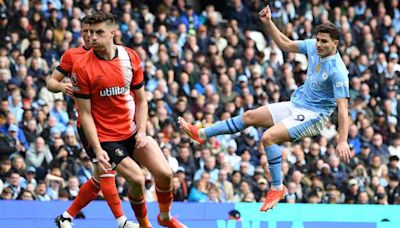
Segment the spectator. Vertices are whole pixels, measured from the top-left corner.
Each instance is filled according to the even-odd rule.
[[[185,201],[187,196],[186,196],[184,192],[180,181],[178,177],[173,177],[173,189],[174,201],[179,201],[181,202]]]
[[[400,179],[400,174],[399,161],[399,157],[398,157],[395,155],[391,156],[390,155],[388,169],[389,174],[389,178],[391,175],[398,176]]]
[[[25,172],[26,166],[26,165],[25,161],[23,157],[19,155],[15,155],[12,160],[12,167],[13,171],[17,172],[19,173],[22,178]]]
[[[39,137],[38,137],[35,142],[35,143],[31,145],[31,146],[27,152],[26,156],[27,164],[28,166],[32,166],[43,171],[40,172],[44,172],[44,171],[52,161],[53,160],[53,156],[50,151],[43,138]]]
[[[199,17],[194,11],[193,5],[189,3],[185,5],[185,10],[181,15],[179,21],[186,26],[186,28],[190,35],[191,34],[195,34],[196,32],[196,31],[200,25],[200,19]]]
[[[190,152],[190,148],[185,146],[181,146],[179,151],[179,155],[177,159],[180,167],[182,167],[184,170],[185,175],[189,178],[192,179],[196,171],[196,166],[192,156],[191,156]]]
[[[387,187],[386,186],[386,191],[388,198],[388,202],[389,204],[393,204],[395,202],[396,198],[400,196],[399,179],[400,178],[396,175],[392,175],[394,174],[390,175],[389,176],[389,183]]]
[[[378,133],[373,136],[373,142],[371,146],[371,154],[372,156],[376,155],[380,156],[381,159],[384,164],[388,164],[389,160],[390,153],[388,149],[388,146],[383,143],[382,135],[381,135]]]
[[[191,202],[206,202],[208,198],[208,192],[206,188],[207,184],[205,181],[200,180],[192,187],[188,196],[188,201]]]
[[[21,177],[19,173],[15,171],[12,171],[7,178],[7,180],[4,184],[5,189],[6,188],[9,187],[12,191],[12,199],[17,199],[20,193],[24,190],[21,186]]]
[[[176,158],[171,156],[171,152],[169,148],[167,147],[163,147],[162,150],[170,166],[170,167],[174,173],[178,170],[179,166],[178,162]]]
[[[217,188],[219,188],[220,196],[220,200],[223,202],[232,202],[233,200],[233,188],[232,183],[226,178],[228,178],[228,174],[226,170],[222,169],[221,168],[218,174],[218,178],[216,182],[215,183]]]
[[[227,19],[231,21],[232,20],[238,21],[237,22],[239,27],[242,32],[245,28],[249,28],[252,24],[250,13],[246,5],[243,4],[242,0],[235,0],[233,1],[232,2],[232,6],[228,8],[227,15]]]
[[[81,167],[77,173],[77,175],[79,182],[80,185],[84,184],[87,181],[91,178],[92,178],[93,174],[93,165],[89,157],[87,156],[85,156],[82,161]]]
[[[50,201],[51,199],[47,194],[46,189],[47,191],[47,186],[45,182],[43,181],[42,181],[38,183],[35,191],[36,198],[41,201]]]
[[[11,160],[10,160],[6,157],[5,157],[1,160],[0,165],[0,178],[4,184],[4,182],[6,182],[7,177],[11,174],[12,170],[12,165]]]
[[[17,199],[24,200],[34,200],[36,199],[34,195],[31,191],[27,190],[23,190],[20,197]]]
[[[6,135],[0,132],[0,154],[9,157],[12,153],[16,152],[16,149],[14,144],[13,143],[12,139]]]
[[[13,143],[13,146],[17,148],[15,149],[18,151],[24,152],[29,146],[26,141],[26,138],[23,132],[17,125],[17,123],[14,115],[10,112],[7,115],[6,123],[3,124],[0,128],[0,132],[1,132],[5,135],[11,136],[10,137]]]
[[[64,189],[68,192],[70,197],[69,199],[71,200],[75,198],[79,191],[79,181],[77,177],[75,176],[70,176],[68,179],[67,185]]]
[[[267,193],[268,189],[268,183],[266,179],[265,178],[261,178],[257,180],[257,185],[254,190],[253,192],[255,197],[255,200],[258,202],[264,202],[266,193]]]
[[[44,180],[46,182],[47,186],[50,186],[49,190],[48,188],[49,195],[53,198],[57,198],[58,196],[59,191],[51,192],[57,188],[58,187],[64,188],[66,184],[66,182],[62,176],[62,172],[60,168],[58,167],[53,167],[45,177]],[[58,182],[58,184],[52,185],[52,182]],[[57,197],[54,197],[55,196]]]
[[[37,185],[36,174],[36,168],[30,166],[26,168],[25,171],[24,179],[22,179],[21,187],[26,189],[29,184],[32,184],[35,189]]]
[[[388,148],[390,155],[394,156],[395,155],[399,157],[400,157],[400,134],[395,134],[395,136],[394,136],[390,145]]]
[[[180,166],[175,174],[175,175],[179,180],[180,184],[182,188],[183,193],[186,199],[188,196],[188,195],[190,187],[192,187],[192,182],[190,177],[186,177],[184,168]]]
[[[205,160],[205,162],[204,167],[197,170],[194,175],[194,181],[198,181],[203,173],[206,172],[210,173],[211,179],[212,183],[213,182],[217,181],[218,177],[219,169],[216,168],[216,161],[215,157],[211,156]]]
[[[68,125],[69,118],[67,113],[64,109],[64,104],[62,100],[56,99],[54,102],[54,106],[52,110],[50,112],[50,116],[54,117],[56,119],[56,123],[62,124],[66,126]]]
[[[218,188],[214,185],[212,185],[209,190],[208,193],[208,198],[207,202],[216,203],[222,202],[220,189]]]
[[[370,204],[371,202],[371,200],[370,200],[368,195],[367,192],[360,192],[358,196],[358,198],[357,203],[360,204]]]
[[[386,165],[382,162],[382,158],[378,155],[374,155],[371,159],[371,167],[370,171],[372,176],[376,176],[380,178],[381,181],[385,180],[385,178],[387,178],[388,173],[388,169]]]

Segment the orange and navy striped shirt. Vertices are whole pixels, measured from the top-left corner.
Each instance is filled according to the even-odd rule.
[[[137,53],[131,49],[123,46],[116,45],[116,54],[114,58],[110,60],[101,59],[92,49],[85,54],[74,64],[71,79],[73,84],[74,96],[78,98],[91,100],[91,110],[100,142],[112,142],[124,140],[132,136],[136,131],[136,125],[134,120],[135,114],[135,104],[134,99],[131,93],[131,89],[140,89],[144,83],[143,73],[140,59]]]

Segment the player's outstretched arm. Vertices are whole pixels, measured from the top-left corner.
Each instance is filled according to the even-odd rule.
[[[268,5],[264,8],[264,9],[259,12],[259,16],[264,25],[268,35],[269,35],[278,46],[280,49],[286,52],[294,52],[298,54],[299,50],[297,42],[291,40],[281,32],[279,30],[275,25],[272,20],[271,15],[271,11]]]
[[[63,83],[62,81],[64,78],[64,74],[63,74],[56,69],[52,72],[52,73],[51,77],[47,79],[46,84],[47,89],[52,92],[55,93],[62,92],[68,95],[69,96],[73,96],[73,93],[72,84],[68,83]]]
[[[337,155],[339,156],[342,161],[348,162],[350,159],[350,151],[349,146],[347,141],[348,137],[348,129],[349,125],[348,123],[349,119],[348,112],[348,102],[347,98],[338,98],[337,100],[338,114],[339,141],[336,150]]]

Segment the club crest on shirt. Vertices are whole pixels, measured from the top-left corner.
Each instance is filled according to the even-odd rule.
[[[71,75],[71,81],[73,85],[77,85],[78,83],[76,78],[76,74],[73,72]]]
[[[321,65],[322,64],[318,63],[315,68],[315,72],[318,73],[319,73],[321,69]]]
[[[123,156],[123,150],[120,148],[116,148],[114,152],[115,152],[115,155],[120,157]]]

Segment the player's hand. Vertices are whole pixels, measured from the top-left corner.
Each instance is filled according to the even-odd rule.
[[[136,135],[136,148],[139,148],[137,149],[144,147],[147,143],[148,142],[146,134],[142,132],[138,132]]]
[[[98,149],[100,150],[95,151],[97,162],[98,160],[98,169],[101,174],[108,172],[106,171],[112,168],[109,162],[109,160],[110,160],[108,155],[107,152],[102,149]]]
[[[260,20],[263,22],[266,22],[271,20],[271,11],[269,5],[266,5],[259,13]]]
[[[61,91],[67,95],[72,97],[73,95],[73,88],[71,83],[62,83],[62,87]]]
[[[345,141],[341,141],[343,142],[339,142],[336,148],[336,153],[342,161],[346,162],[346,163],[350,161],[350,149],[348,143]]]

